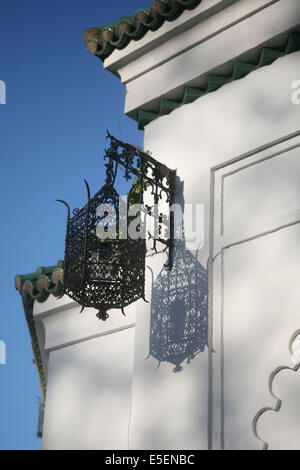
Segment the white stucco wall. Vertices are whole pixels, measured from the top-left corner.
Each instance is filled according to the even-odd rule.
[[[99,322],[91,308],[79,315],[80,307],[65,297],[58,301],[52,298],[43,304],[36,304],[34,312],[45,368],[49,372],[43,442],[43,449],[232,449],[260,449],[266,441],[271,449],[279,447],[280,437],[268,414],[261,411],[266,407],[276,407],[276,400],[268,388],[268,381],[276,369],[283,365],[293,368],[296,364],[290,344],[299,328],[298,318],[299,304],[298,282],[299,256],[299,226],[300,106],[292,103],[292,83],[300,78],[300,52],[276,60],[271,66],[264,67],[152,122],[146,126],[144,146],[158,160],[175,169],[184,189],[183,195],[185,204],[205,204],[204,247],[191,253],[178,245],[172,274],[164,271],[165,253],[147,258],[146,281],[146,299],[151,300],[149,305],[140,300],[129,308],[125,319],[118,310],[112,312],[107,323]],[[188,308],[199,309],[194,294],[209,295],[208,312],[203,300],[199,333],[202,347],[188,365],[184,360],[181,372],[173,373],[174,365],[164,360],[157,369],[158,360],[148,356],[154,333],[150,331],[151,319],[167,306],[174,307],[173,290],[187,292],[184,315],[189,315]],[[132,72],[126,109],[130,110],[157,97],[168,85],[167,71],[172,72],[172,87],[184,86],[185,71],[180,58],[163,67],[164,80],[159,80],[161,67],[157,62],[152,73],[158,77],[152,87],[146,86],[138,60],[126,68],[123,52],[114,55],[124,68],[121,73]],[[293,0],[292,7],[280,21],[254,32],[252,38],[255,47],[293,26],[298,20],[291,11],[297,11],[297,3]],[[230,15],[225,9],[217,18],[220,29],[215,39],[222,46],[221,27],[225,20],[224,36],[239,47],[228,20]],[[295,401],[285,402],[277,422],[288,423],[289,410],[300,413]],[[250,48],[244,23],[237,22],[236,27]],[[268,2],[279,14],[284,5],[281,1]],[[281,382],[282,396],[290,396],[290,389]],[[263,24],[268,15],[262,7],[258,15]],[[286,446],[297,446],[297,440],[287,437]],[[247,26],[255,23],[253,14],[248,12]],[[243,5],[245,18],[251,2],[244,0]],[[205,59],[196,73],[204,75]],[[203,31],[211,26],[213,18],[207,19]],[[199,43],[198,52],[211,45]],[[182,200],[178,184],[177,200]],[[280,374],[274,374],[279,381],[284,380]],[[191,56],[196,48],[190,44]],[[191,60],[188,71],[194,68]],[[264,3],[256,0],[256,7]],[[209,291],[205,284],[209,277]],[[297,420],[291,428],[297,429]],[[180,78],[180,84],[173,83]]]
[[[215,319],[210,305],[210,324],[216,335],[211,339],[215,353],[208,353],[208,346],[177,373],[173,372],[174,365],[163,361],[157,370],[157,360],[148,356],[149,345],[151,305],[141,301],[131,307],[126,318],[116,310],[106,323],[100,322],[91,308],[79,315],[80,307],[65,297],[61,300],[50,298],[45,304],[36,304],[34,314],[40,333],[41,348],[48,371],[48,385],[43,442],[43,449],[207,449],[209,445],[228,448],[261,448],[262,444],[252,432],[252,421],[261,408],[273,404],[268,388],[268,377],[277,366],[290,362],[288,347],[291,336],[298,327],[298,297],[296,285],[299,249],[293,242],[299,230],[297,225],[276,233],[270,246],[270,238],[239,245],[224,253],[227,293],[231,292],[226,305],[226,348],[232,352],[232,360],[226,355],[224,412],[220,407],[220,394],[224,393],[220,380],[221,341],[217,299],[214,309]],[[205,244],[198,254],[198,261],[205,270],[209,252],[216,254],[212,241],[219,250],[223,242],[217,239],[219,234],[212,229],[210,215],[217,218],[218,204],[214,215],[211,202],[218,190],[218,172],[237,159],[258,158],[262,147],[275,149],[274,142],[282,141],[281,150],[297,142],[288,136],[299,133],[300,107],[291,102],[291,84],[299,75],[300,53],[294,53],[254,73],[151,123],[145,129],[145,148],[150,149],[157,159],[177,170],[178,177],[184,182],[184,203],[203,203],[205,207]],[[286,216],[287,212],[297,212],[298,178],[291,179],[291,168],[295,176],[299,170],[300,155],[296,148],[290,159],[268,163],[265,184],[274,169],[276,174],[274,191],[281,190],[283,195],[290,191],[290,203],[277,198],[276,206],[270,204],[271,193],[266,193],[268,204],[259,214],[260,218]],[[251,201],[256,188],[251,186],[251,175],[247,173],[240,189],[240,206],[232,207],[238,196],[235,176],[225,184],[228,211],[224,213],[225,227],[239,228],[239,222],[244,214],[243,228],[249,230],[249,216],[257,217]],[[146,298],[150,299],[153,285],[166,260],[166,254],[161,254],[148,259],[146,290]],[[276,294],[276,301],[265,323],[261,320],[268,302],[271,276],[280,280]],[[240,385],[249,381],[255,388],[255,399],[247,413],[252,388],[244,397]],[[218,294],[219,261],[216,260],[210,286]],[[257,180],[257,193],[264,196],[264,180]],[[247,364],[244,375],[240,374],[242,350]],[[293,273],[294,284],[284,287],[289,272]],[[238,284],[235,277],[237,269],[246,273]],[[241,427],[240,439],[231,432],[233,426]],[[234,423],[227,415],[233,405],[235,414]],[[242,321],[240,315],[251,319],[252,327]],[[211,178],[212,167],[216,174],[214,191]],[[247,334],[249,328],[254,328],[255,339]],[[271,345],[270,336],[276,341],[276,349]],[[256,297],[261,299],[259,304],[250,301]],[[285,312],[284,299],[288,297],[289,301]],[[268,335],[269,321],[274,327]],[[275,256],[282,245],[281,257]],[[282,187],[277,189],[282,175]],[[260,264],[254,261],[259,255]],[[234,405],[229,401],[234,396]]]
[[[39,337],[47,376],[47,392],[43,436],[43,449],[128,449],[128,430],[131,402],[132,375],[133,369],[134,323],[135,315],[134,308],[127,308],[127,317],[123,316],[120,311],[111,311],[111,318],[105,323],[96,318],[97,311],[93,309],[86,309],[80,314],[81,307],[66,296],[61,299],[56,299],[52,296],[43,304],[34,303],[34,316],[38,331],[43,332]]]
[[[209,356],[207,349],[186,365],[181,373],[173,374],[171,364],[164,363],[155,371],[155,360],[145,361],[149,333],[150,307],[138,312],[136,320],[135,361],[133,386],[132,441],[133,448],[196,448],[205,449],[208,445],[214,448],[261,448],[262,444],[252,433],[252,420],[259,409],[273,400],[267,386],[269,377],[275,367],[290,361],[288,346],[291,336],[298,327],[299,300],[297,282],[288,278],[296,279],[300,251],[294,242],[299,225],[299,203],[296,199],[299,194],[300,150],[296,148],[291,157],[279,161],[271,158],[263,177],[262,168],[257,169],[260,180],[246,173],[246,180],[238,180],[239,190],[235,194],[234,179],[226,184],[225,195],[229,201],[222,215],[230,221],[226,227],[227,232],[242,230],[238,223],[251,234],[252,222],[256,223],[285,216],[293,226],[282,230],[272,237],[262,237],[257,241],[242,244],[224,252],[228,262],[223,260],[226,282],[225,299],[233,304],[222,306],[226,311],[226,337],[220,338],[219,330],[224,327],[223,320],[218,315],[218,305],[216,300],[214,321],[212,317],[213,304],[210,305],[210,334],[215,333],[211,339],[214,353]],[[289,137],[300,132],[300,107],[291,102],[291,84],[299,75],[300,53],[294,53],[217,91],[152,122],[145,128],[145,148],[150,148],[154,156],[172,168],[177,168],[179,178],[184,181],[184,203],[205,203],[205,243],[197,258],[204,267],[210,252],[215,256],[223,243],[215,239],[218,234],[210,224],[214,215],[212,203],[218,188],[214,188],[211,178],[212,168],[225,165],[242,156],[243,165],[247,166],[247,153],[257,154],[261,147],[269,147],[269,155],[275,152],[273,143],[283,140],[280,151],[300,143]],[[226,384],[235,400],[226,395],[223,404],[227,415],[224,432],[224,411],[220,408],[221,374],[225,374]],[[225,347],[232,352],[233,358],[227,361],[225,372],[219,370],[222,352],[220,342],[225,340]],[[209,287],[217,293],[220,262],[216,260]],[[276,299],[273,308],[269,296],[276,285]],[[244,399],[242,384],[253,383]],[[156,258],[154,272],[159,272],[163,263]],[[245,276],[237,283],[236,275],[242,268]],[[251,320],[254,338],[246,331]],[[255,390],[255,399],[248,411],[248,401],[252,398]],[[280,224],[271,222],[270,228],[276,230]],[[236,215],[231,213],[234,200],[236,204]],[[258,217],[259,221],[251,220],[251,213]],[[241,434],[231,432],[241,426]],[[245,367],[244,380],[239,367]],[[246,296],[245,287],[253,289]],[[236,225],[229,219],[237,216]],[[252,364],[240,362],[243,357]],[[240,341],[236,345],[235,338],[240,335]],[[256,297],[261,299],[260,303],[253,301]],[[229,418],[233,408],[234,419]],[[293,217],[286,217],[292,211]],[[209,379],[214,373],[214,380]]]

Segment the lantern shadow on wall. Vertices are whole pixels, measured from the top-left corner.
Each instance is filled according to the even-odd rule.
[[[188,364],[198,353],[203,352],[208,343],[208,269],[202,266],[194,255],[187,249],[184,240],[176,240],[174,245],[173,264],[172,271],[163,268],[153,284],[151,298],[150,330],[149,347],[149,355],[161,362],[165,361],[174,365],[173,373],[183,370],[181,363],[186,360]],[[182,207],[184,203],[182,194],[180,196]],[[183,193],[183,183],[179,192]],[[178,180],[177,186],[179,190],[180,185]]]
[[[175,365],[173,372],[178,372],[182,370],[181,363],[186,359],[188,364],[198,353],[203,352],[208,341],[208,272],[184,246],[184,241],[177,241],[175,247],[173,268],[171,272],[165,268],[161,271],[152,288],[152,295],[150,329],[149,354],[161,362],[165,361]]]

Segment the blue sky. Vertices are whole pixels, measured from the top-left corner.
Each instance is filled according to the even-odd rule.
[[[136,123],[124,115],[124,87],[118,78],[103,69],[102,62],[87,51],[83,43],[83,32],[87,27],[101,26],[149,5],[151,1],[126,0],[75,0],[0,0],[0,79],[6,83],[6,105],[0,104],[0,128],[1,182],[0,186],[1,206],[1,277],[0,340],[5,341],[7,350],[7,365],[0,365],[0,449],[39,449],[42,443],[36,436],[39,387],[30,341],[20,296],[14,288],[14,276],[35,271],[40,266],[55,265],[58,259],[63,259],[65,230],[65,210],[54,200],[60,198],[67,200],[73,208],[85,204],[86,194],[83,179],[87,179],[93,193],[102,186],[104,179],[102,158],[107,128],[115,136],[131,143],[142,145],[143,133],[137,130]]]

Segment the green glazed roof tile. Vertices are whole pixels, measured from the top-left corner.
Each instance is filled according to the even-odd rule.
[[[277,49],[266,48],[264,47],[261,52],[260,59],[257,67],[261,67],[263,66],[272,64],[275,60],[285,55],[286,53],[285,51],[281,51]]]
[[[195,8],[200,4],[201,0],[154,0],[149,8],[137,11],[133,14],[121,17],[119,21],[94,28],[88,28],[84,33],[84,41],[88,49],[94,54],[102,60],[106,58],[116,49],[123,49],[128,45],[131,40],[139,40],[149,31],[155,31],[159,29],[165,21],[173,21],[179,17],[185,10],[191,10]]]
[[[184,93],[183,97],[182,104],[186,104],[190,103],[194,101],[198,98],[205,94],[205,91],[200,89],[190,87],[186,86],[184,89]]]
[[[148,111],[140,110],[138,113],[138,127],[140,130],[144,129],[145,124],[146,125],[158,117],[159,117],[159,114]]]
[[[214,91],[215,91],[225,84],[229,82],[231,79],[229,80],[229,77],[224,76],[212,75],[211,75],[208,77],[206,93],[207,92],[208,93]]]
[[[26,319],[28,325],[34,356],[34,360],[37,367],[43,400],[45,401],[46,391],[46,379],[43,367],[40,350],[37,337],[33,315],[33,309],[34,301],[45,302],[51,294],[58,298],[63,292],[63,261],[59,260],[56,266],[40,267],[39,266],[36,272],[23,275],[15,275],[15,286],[21,295]]]
[[[232,77],[233,81],[234,80],[242,78],[252,71],[256,68],[256,65],[248,63],[240,62],[236,62],[234,65]]]
[[[168,114],[175,109],[180,106],[181,106],[181,103],[176,101],[165,99],[161,99],[160,106],[160,115],[164,115]]]
[[[94,54],[103,60],[111,54],[116,49],[122,49],[128,45],[131,40],[140,40],[149,30],[154,31],[160,27],[165,21],[173,21],[179,17],[184,10],[192,10],[200,4],[201,0],[155,0],[148,9],[140,10],[133,14],[121,17],[119,21],[97,28],[90,28],[85,31],[84,36],[84,41],[88,49]],[[296,32],[290,32],[288,38],[286,45],[281,49],[269,47],[262,47],[258,61],[255,63],[249,63],[240,61],[236,61],[233,65],[232,73],[228,76],[210,75],[207,78],[206,88],[184,87],[183,95],[181,101],[175,101],[165,98],[161,98],[158,109],[150,111],[141,109],[128,113],[130,117],[138,122],[138,129],[143,130],[144,126],[160,116],[168,114],[181,105],[191,103],[197,99],[209,93],[216,91],[224,85],[233,81],[243,78],[251,72],[261,67],[272,64],[274,61],[283,56],[300,50],[300,33]]]
[[[298,33],[290,33],[289,36],[286,48],[286,53],[288,54],[300,50],[300,34]]]
[[[130,117],[138,121],[138,129],[143,130],[145,126],[158,117],[169,113],[174,109],[184,104],[191,103],[197,99],[207,94],[217,90],[226,84],[244,77],[251,72],[264,66],[272,64],[274,61],[283,56],[300,50],[300,33],[294,32],[290,32],[286,43],[283,49],[263,47],[261,50],[257,63],[249,63],[238,61],[233,64],[232,72],[229,76],[211,75],[207,76],[207,81],[206,88],[184,87],[183,95],[181,100],[176,102],[162,98],[160,99],[159,113],[147,111],[145,116],[145,111],[141,110],[136,113],[129,114]]]

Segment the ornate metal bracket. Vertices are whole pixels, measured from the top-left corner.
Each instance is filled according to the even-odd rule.
[[[110,147],[105,150],[106,156],[104,157],[109,159],[109,163],[106,165],[112,176],[113,160],[116,164],[115,173],[119,164],[125,169],[124,178],[129,181],[133,174],[142,184],[141,205],[144,201],[143,192],[150,187],[153,198],[154,205],[153,209],[147,205],[145,206],[148,214],[154,216],[155,224],[153,234],[148,233],[149,237],[153,239],[153,244],[152,249],[157,251],[157,241],[168,247],[168,261],[166,265],[171,271],[173,264],[174,234],[174,215],[170,208],[174,202],[176,177],[176,170],[171,170],[165,165],[157,161],[148,153],[136,146],[122,142],[113,136],[107,131],[107,136],[110,140]],[[163,195],[165,195],[165,201],[168,205],[169,209],[169,214],[168,219],[159,211],[158,207],[159,201],[163,199]],[[165,230],[165,237],[161,237],[164,224],[167,228]]]
[[[153,196],[156,226],[153,241],[153,249],[156,250],[156,241],[162,242],[169,250],[168,268],[172,269],[173,259],[174,225],[173,217],[169,221],[167,235],[163,239],[162,228],[164,223],[163,216],[158,210],[158,202],[165,195],[165,201],[171,206],[174,197],[175,173],[140,149],[120,141],[109,134],[110,147],[105,150],[106,168],[106,180],[104,186],[91,198],[89,184],[85,181],[87,192],[87,203],[82,209],[74,209],[72,218],[69,205],[64,200],[57,200],[67,206],[67,224],[65,248],[64,277],[64,292],[84,307],[93,307],[99,310],[97,317],[104,320],[108,317],[107,310],[120,308],[124,315],[124,307],[139,299],[144,297],[144,292],[146,245],[146,236],[142,222],[137,224],[137,238],[128,237],[129,209],[138,202],[140,210],[151,214],[152,208],[143,204],[145,189]],[[114,186],[117,173],[120,166],[125,170],[124,176],[127,181],[132,180],[124,215],[124,204]],[[110,234],[111,228],[115,232]]]

